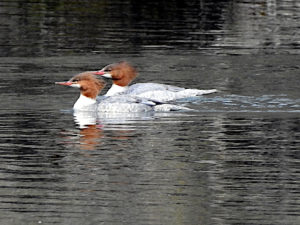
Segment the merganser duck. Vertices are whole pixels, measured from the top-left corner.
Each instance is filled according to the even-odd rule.
[[[141,97],[148,98],[153,100],[166,102],[191,97],[217,92],[216,89],[205,90],[193,89],[188,89],[170,85],[155,83],[140,83],[134,84],[130,86],[128,85],[137,77],[137,72],[135,68],[127,62],[121,61],[122,62],[107,65],[103,68],[95,73],[95,75],[100,75],[103,77],[112,79],[113,83],[111,87],[105,95],[106,96],[113,96],[120,93],[128,95]]]
[[[55,84],[73,87],[80,89],[80,96],[73,106],[74,110],[88,111],[109,112],[135,112],[162,111],[191,110],[187,108],[182,106],[170,104],[163,104],[162,102],[150,100],[150,99],[140,97],[124,95],[104,96],[97,96],[105,86],[105,82],[102,80],[100,80],[94,75],[96,71],[87,71],[79,74],[73,77],[69,81],[63,82],[55,82]]]

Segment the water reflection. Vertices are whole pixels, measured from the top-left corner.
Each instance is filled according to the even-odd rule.
[[[85,221],[92,221],[97,223],[120,224],[125,222],[129,224],[147,221],[146,224],[220,224],[244,223],[250,221],[254,224],[292,224],[297,215],[294,203],[299,200],[297,167],[298,158],[299,117],[295,114],[267,114],[250,112],[246,113],[205,113],[163,114],[154,116],[152,120],[141,120],[101,124],[101,119],[91,120],[84,127],[74,126],[73,121],[78,122],[78,117],[70,118],[71,113],[65,114],[59,111],[50,118],[38,111],[25,114],[1,114],[1,127],[3,131],[0,137],[2,148],[1,152],[0,183],[0,207],[7,212],[0,217],[2,221],[14,220],[32,223],[40,221],[47,223],[81,224]],[[29,126],[15,126],[16,121]],[[274,202],[285,202],[277,206]]]
[[[109,138],[115,140],[127,140],[131,138],[130,132],[140,128],[140,123],[151,120],[155,119],[153,112],[139,113],[106,113],[90,111],[73,111],[74,120],[75,124],[77,124],[79,129],[79,133],[75,132],[71,132],[69,137],[65,136],[68,140],[72,135],[74,140],[74,135],[78,137],[79,147],[81,149],[90,150],[94,150],[100,147],[102,138],[107,138],[107,131],[110,131]]]
[[[279,224],[299,224],[299,145],[300,129],[299,76],[298,55],[280,53],[299,53],[299,5],[298,1],[283,0],[235,1],[129,1],[0,1],[0,56],[25,56],[23,57],[2,57],[0,64],[0,86],[1,90],[0,117],[0,219],[3,224],[161,224]],[[54,90],[53,82],[83,71],[97,69],[104,65],[124,58],[138,65],[141,73],[138,82],[158,81],[179,86],[206,89],[212,87],[221,91],[216,95],[201,97],[188,106],[199,111],[184,113],[137,115],[119,118],[115,115],[75,115],[69,109],[77,96],[77,91]]]
[[[254,117],[248,120],[244,118],[234,115],[229,117],[224,121],[222,134],[218,139],[223,143],[224,149],[220,153],[223,161],[218,168],[222,171],[222,175],[217,177],[218,183],[222,183],[222,190],[220,194],[217,194],[217,199],[221,200],[220,204],[225,207],[222,215],[226,217],[226,221],[230,223],[242,217],[248,222],[258,220],[265,215],[271,215],[278,218],[267,222],[278,224],[293,222],[292,217],[279,218],[278,212],[288,210],[283,204],[273,206],[274,202],[273,196],[277,196],[278,201],[284,201],[293,191],[295,187],[294,179],[289,179],[294,176],[296,171],[292,169],[288,171],[286,168],[291,166],[297,157],[294,144],[290,143],[287,146],[285,142],[287,136],[295,134],[299,121],[298,117],[282,118],[275,117],[273,118],[258,118]],[[230,210],[230,216],[225,216]],[[255,125],[251,124],[256,120]],[[294,197],[298,198],[298,193]],[[225,191],[226,195],[222,195]]]
[[[88,125],[87,127],[83,128],[81,128],[80,133],[80,137],[79,141],[80,145],[80,149],[85,150],[93,150],[98,146],[101,144],[101,139],[103,136],[102,132],[100,127],[96,125]]]
[[[85,128],[89,125],[93,125],[98,124],[99,127],[102,127],[106,125],[114,125],[114,124],[122,126],[122,124],[128,125],[129,126],[135,123],[142,121],[152,120],[156,117],[154,117],[154,112],[131,113],[117,113],[111,112],[105,113],[107,112],[87,111],[74,111],[73,114],[75,123],[80,127],[78,128]]]
[[[79,128],[86,128],[90,125],[96,125],[97,121],[97,112],[95,111],[74,111],[73,114],[75,123],[78,124]]]
[[[26,56],[93,53],[120,53],[125,51],[129,53],[139,53],[145,51],[179,49],[187,51],[201,51],[211,53],[242,54],[266,52],[267,53],[282,52],[299,53],[299,35],[297,31],[300,14],[300,7],[297,1],[286,0],[282,1],[271,0],[255,1],[251,4],[247,1],[222,1],[214,2],[203,0],[196,0],[184,2],[178,0],[166,1],[154,1],[148,2],[131,0],[121,1],[39,1],[31,2],[19,0],[12,2],[8,1],[2,2],[0,16],[2,23],[0,27],[1,40],[0,44],[1,56]]]

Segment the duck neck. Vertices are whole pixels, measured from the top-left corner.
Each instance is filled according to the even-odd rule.
[[[111,96],[115,95],[119,93],[125,92],[128,88],[128,86],[121,86],[114,84],[113,83],[111,87],[105,95],[106,96]]]
[[[74,110],[83,110],[88,111],[95,110],[96,108],[96,99],[91,98],[84,96],[86,95],[81,94],[77,101],[76,102],[73,107]]]

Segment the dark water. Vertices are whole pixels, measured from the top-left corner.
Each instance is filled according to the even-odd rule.
[[[296,1],[243,1],[170,1],[0,1],[0,88],[1,92],[0,115],[0,224],[217,224],[279,224],[300,224],[300,152],[300,116],[299,35],[300,4]],[[216,88],[220,91],[216,94],[181,100],[182,104],[196,110],[191,112],[153,113],[138,115],[73,115],[71,108],[78,95],[78,90],[55,86],[54,82],[68,79],[78,72],[98,69],[107,64],[124,59],[130,61],[138,67],[140,75],[136,82],[158,82],[202,89]],[[92,121],[92,125],[82,126],[82,118]]]

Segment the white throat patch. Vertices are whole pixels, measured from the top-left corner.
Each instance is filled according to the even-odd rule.
[[[112,75],[109,73],[103,73],[105,74],[101,75],[103,77],[112,79]]]
[[[89,98],[81,94],[77,101],[76,102],[73,107],[74,110],[78,110],[91,111],[96,109],[96,100],[91,98]]]
[[[70,86],[72,87],[79,88],[81,87],[80,84],[71,84]]]
[[[128,88],[128,86],[120,86],[115,84],[114,83],[105,95],[106,96],[111,96],[115,95],[119,93],[121,93],[127,90]]]

